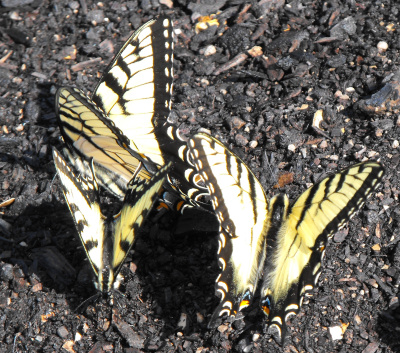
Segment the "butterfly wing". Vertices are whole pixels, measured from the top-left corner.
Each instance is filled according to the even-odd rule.
[[[131,142],[131,147],[138,152],[142,153],[153,162],[162,166],[168,161],[173,161],[173,170],[169,172],[168,181],[172,187],[188,204],[197,206],[196,200],[200,199],[207,190],[199,184],[200,178],[188,160],[186,143],[180,135],[173,123],[168,120],[170,114],[173,77],[173,29],[171,19],[162,16],[146,23],[133,33],[110,64],[95,89],[92,99],[105,113],[114,124],[121,129]]]
[[[173,75],[172,71],[173,39],[173,31],[171,21],[167,18],[163,17],[156,20],[152,20],[146,23],[133,33],[110,64],[95,89],[92,99],[119,128],[123,130],[125,134],[132,142],[137,151],[143,151],[151,160],[160,165],[166,164],[154,130],[154,120],[157,116],[162,124],[170,114],[170,109]]]
[[[299,197],[291,208],[286,197],[279,195],[273,198],[270,203],[269,212],[272,216],[277,215],[278,222],[277,233],[267,237],[268,248],[273,249],[268,258],[264,272],[264,280],[261,292],[261,301],[263,310],[269,317],[271,331],[280,341],[286,332],[286,320],[291,316],[297,314],[301,305],[302,297],[309,294],[317,282],[320,273],[321,263],[327,240],[350,219],[353,214],[362,207],[368,197],[377,187],[380,183],[384,174],[384,169],[379,163],[371,161],[354,165],[324,179],[307,190]],[[271,246],[270,242],[276,243]]]
[[[171,166],[171,162],[164,166],[148,180],[140,180],[132,179],[129,184],[127,193],[121,211],[116,218],[116,224],[113,243],[113,252],[111,265],[114,271],[115,277],[119,272],[121,267],[134,242],[139,229],[149,213],[154,203],[158,199],[158,194],[165,180],[168,171]]]
[[[76,228],[89,260],[97,277],[103,262],[103,250],[105,235],[104,218],[101,213],[98,186],[94,174],[92,165],[87,165],[88,170],[87,175],[76,176],[71,168],[61,154],[55,149],[53,149],[53,157],[56,168],[61,181],[63,192],[68,206],[73,217]]]
[[[82,173],[90,173],[89,169],[84,167],[80,161],[93,159],[97,178],[100,184],[119,197],[124,197],[126,190],[126,185],[142,161],[150,171],[155,171],[156,167],[141,155],[129,148],[129,141],[104,115],[92,101],[79,90],[63,87],[58,90],[56,98],[56,109],[58,114],[61,133],[65,143],[64,154],[68,156],[71,163]],[[150,173],[144,168],[140,168],[139,179],[150,179]]]
[[[220,267],[222,271],[216,282],[216,291],[221,297],[221,302],[212,317],[208,327],[213,327],[218,317],[227,314],[231,317],[249,304],[255,290],[265,256],[265,238],[270,223],[267,212],[268,203],[263,189],[255,176],[241,159],[225,147],[221,142],[206,134],[196,134],[189,141],[189,148],[191,157],[209,192],[211,197],[212,204],[220,224],[219,246],[218,255]]]

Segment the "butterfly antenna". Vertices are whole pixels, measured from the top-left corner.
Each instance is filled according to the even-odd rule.
[[[54,182],[58,174],[57,171],[51,181],[50,188],[52,190]]]
[[[99,292],[97,293],[83,301],[76,309],[76,311],[79,311],[80,308],[84,306],[85,308],[85,310],[88,306],[90,301],[91,302],[95,302],[100,297],[101,293]]]

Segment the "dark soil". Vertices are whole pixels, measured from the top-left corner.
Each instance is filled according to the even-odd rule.
[[[13,204],[0,209],[0,352],[96,352],[183,351],[200,353],[233,351],[244,352],[400,352],[400,320],[398,292],[400,276],[399,142],[400,138],[399,29],[400,3],[394,0],[378,1],[241,1],[164,2],[172,8],[151,0],[120,2],[21,0],[1,0],[0,14],[0,201],[16,198]],[[214,282],[218,274],[217,257],[217,224],[211,215],[194,210],[180,217],[172,213],[150,216],[122,272],[125,278],[111,307],[107,298],[94,300],[78,309],[95,291],[90,281],[91,272],[63,197],[52,159],[51,146],[61,147],[54,107],[54,94],[59,85],[75,86],[90,94],[107,64],[133,30],[161,12],[171,16],[176,31],[173,112],[182,133],[187,135],[201,129],[220,139],[244,159],[259,178],[270,196],[284,191],[293,199],[324,174],[369,158],[380,160],[388,169],[383,184],[366,205],[329,244],[318,288],[289,326],[289,343],[283,348],[264,332],[265,322],[256,299],[243,320],[211,330],[207,330],[207,322],[219,300],[214,294]],[[196,34],[197,17],[216,13],[218,24]],[[312,124],[314,112],[324,110],[324,120],[317,126]],[[345,331],[342,339],[333,339],[331,332],[337,326]]]

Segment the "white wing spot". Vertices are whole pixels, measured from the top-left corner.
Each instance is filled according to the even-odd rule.
[[[285,317],[285,321],[286,323],[289,319],[291,317],[296,315],[296,312],[290,312],[286,314]]]
[[[281,317],[277,316],[276,316],[270,321],[272,322],[276,322],[281,325],[282,325],[282,321]],[[279,331],[280,333],[280,329],[278,326]],[[270,325],[273,326],[275,325]]]
[[[223,290],[219,289],[216,290],[218,291],[216,292],[221,293],[221,301],[225,298],[225,294],[226,294]]]
[[[304,288],[306,292],[311,291],[312,291],[313,287],[312,285],[305,285]]]

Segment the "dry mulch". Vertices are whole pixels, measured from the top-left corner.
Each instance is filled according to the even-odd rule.
[[[0,209],[0,351],[137,352],[142,351],[237,352],[400,352],[398,296],[400,254],[399,173],[399,72],[399,3],[395,1],[241,1],[161,1],[96,2],[89,0],[63,2],[40,0],[1,0],[0,13],[0,201],[16,198],[14,203]],[[245,319],[213,330],[207,330],[207,321],[219,301],[214,292],[214,282],[217,275],[217,225],[212,215],[195,210],[182,216],[170,214],[150,216],[122,272],[125,279],[112,307],[104,297],[77,308],[95,292],[90,280],[91,274],[70,215],[62,195],[51,156],[51,146],[61,147],[54,108],[54,93],[60,85],[76,86],[90,93],[104,68],[133,29],[162,12],[172,17],[176,33],[173,113],[182,133],[187,135],[200,129],[211,132],[243,158],[257,175],[270,196],[284,191],[293,199],[324,174],[368,158],[378,159],[388,168],[383,185],[367,204],[328,245],[323,271],[313,297],[307,300],[299,315],[291,320],[288,344],[283,348],[264,332],[265,323],[256,299]],[[214,13],[217,25],[196,33],[197,18]],[[324,119],[320,124],[312,125],[314,112],[324,110]],[[334,339],[330,333],[336,326],[344,330],[343,339]]]

